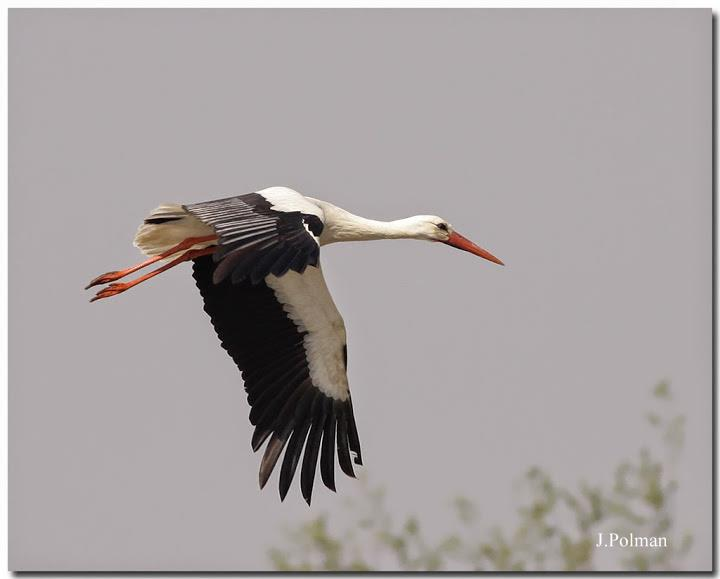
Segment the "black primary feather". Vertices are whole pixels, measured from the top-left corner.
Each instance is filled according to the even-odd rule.
[[[343,472],[347,475],[354,478],[355,476],[352,465],[348,444],[347,414],[345,406],[342,402],[337,401],[335,402],[337,418],[337,425],[336,429],[337,437],[337,444],[338,462]]]
[[[327,409],[328,398],[323,396],[318,396],[315,400],[311,412],[313,417],[312,426],[307,439],[301,472],[301,491],[304,499],[310,505],[318,457],[319,457],[320,448]]]
[[[279,484],[279,489],[281,501],[285,498],[293,479],[311,422],[308,416],[295,430],[291,437],[286,450],[284,460],[281,468]]]
[[[325,422],[321,451],[321,457],[320,461],[321,471],[321,477],[325,486],[333,491],[336,491],[334,476],[335,433],[336,423],[336,419],[333,402],[329,399],[328,410]]]
[[[228,277],[219,283],[213,283],[213,274],[217,266],[210,255],[194,260],[193,273],[204,300],[204,309],[209,315],[223,347],[231,356],[242,372],[248,399],[251,406],[250,421],[255,427],[251,442],[254,452],[266,444],[259,471],[260,486],[265,486],[284,450],[285,454],[280,471],[280,495],[285,498],[302,457],[300,484],[303,497],[310,505],[318,461],[323,484],[331,490],[336,491],[334,470],[336,439],[339,464],[345,473],[353,473],[349,451],[355,452],[355,464],[361,464],[360,448],[350,397],[343,401],[334,399],[321,392],[311,381],[304,343],[305,332],[300,330],[288,316],[272,290],[262,281],[255,284],[248,278],[234,285]],[[287,267],[291,257],[280,267]],[[303,252],[296,250],[296,256]]]

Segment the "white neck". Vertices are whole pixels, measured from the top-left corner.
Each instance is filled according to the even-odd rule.
[[[309,199],[323,210],[324,218],[324,228],[320,240],[321,245],[338,242],[383,239],[394,239],[405,238],[410,239],[418,237],[416,230],[412,228],[413,218],[409,218],[385,222],[363,218],[326,202],[315,199]]]

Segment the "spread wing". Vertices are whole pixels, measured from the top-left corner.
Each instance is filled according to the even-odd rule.
[[[218,283],[229,277],[234,284],[249,279],[254,285],[260,282],[268,275],[282,276],[289,271],[302,273],[308,265],[317,266],[319,258],[319,237],[323,229],[322,210],[295,191],[284,187],[274,187],[254,193],[183,206],[186,211],[213,228],[218,237],[218,248],[213,257],[217,265],[213,274],[213,281]]]
[[[194,260],[193,274],[204,300],[204,306],[222,343],[241,371],[251,409],[250,420],[255,427],[251,445],[256,452],[267,441],[259,472],[260,488],[265,485],[285,448],[279,482],[281,500],[287,494],[302,454],[301,489],[304,498],[310,504],[318,458],[322,480],[328,488],[335,490],[334,469],[335,447],[341,469],[349,476],[354,476],[351,453],[356,464],[363,464],[346,373],[347,350],[344,323],[331,297],[317,262],[317,253],[296,248],[298,233],[305,235],[315,244],[304,222],[297,222],[293,233],[285,234],[275,233],[274,247],[286,247],[294,255],[306,255],[305,261],[285,260],[279,252],[270,249],[273,259],[263,258],[248,267],[245,256],[228,269],[233,275],[217,272],[237,250],[228,249],[217,264],[210,255]],[[242,254],[244,240],[228,237],[228,246],[236,243]],[[244,274],[236,276],[237,267]]]

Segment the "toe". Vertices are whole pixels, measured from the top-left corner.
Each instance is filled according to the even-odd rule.
[[[118,272],[108,272],[97,277],[90,282],[84,289],[88,289],[94,286],[106,283],[113,281],[117,279]]]

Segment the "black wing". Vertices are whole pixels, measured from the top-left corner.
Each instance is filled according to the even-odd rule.
[[[281,276],[290,270],[302,273],[308,265],[317,265],[319,257],[319,238],[323,228],[323,222],[317,214],[318,208],[310,203],[300,194],[283,188],[280,192],[287,208],[287,198],[290,194],[290,207],[296,207],[297,211],[274,209],[272,203],[273,193],[255,193],[183,206],[185,210],[213,228],[218,235],[218,249],[213,256],[218,265],[213,274],[213,281],[217,283],[229,277],[234,284],[248,279],[255,285],[271,274]]]
[[[255,283],[248,279],[235,284],[227,277],[214,284],[216,266],[210,256],[194,259],[193,274],[204,300],[204,309],[209,314],[221,342],[242,372],[251,409],[250,421],[256,427],[252,439],[252,448],[256,451],[269,439],[261,464],[259,476],[261,488],[265,485],[285,447],[285,453],[280,472],[280,497],[284,500],[304,450],[301,471],[301,489],[303,497],[310,504],[317,463],[319,457],[322,480],[328,488],[335,490],[334,469],[335,443],[340,467],[348,476],[354,476],[350,452],[355,453],[354,462],[362,465],[360,446],[346,376],[343,384],[324,384],[317,378],[313,381],[308,359],[313,357],[316,364],[324,364],[327,371],[322,374],[338,376],[337,359],[344,378],[346,353],[344,326],[324,322],[334,315],[326,301],[317,301],[318,305],[306,306],[302,313],[306,318],[314,316],[314,308],[326,307],[314,320],[291,319],[285,308],[292,305],[279,301],[278,296],[266,281]],[[309,268],[301,278],[313,278],[317,296],[327,291],[319,268]],[[306,337],[311,336],[323,342],[322,355],[306,351]]]

